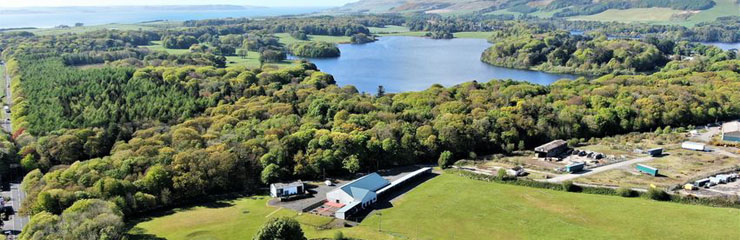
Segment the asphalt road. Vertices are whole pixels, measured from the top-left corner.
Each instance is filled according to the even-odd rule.
[[[565,174],[554,177],[546,180],[548,182],[557,183],[572,180],[577,178],[599,173],[615,169],[626,167],[632,164],[648,161],[654,158],[651,157],[645,157],[643,158],[639,158],[621,162],[612,164],[605,166],[589,169],[585,171],[577,173]]]
[[[16,183],[11,183],[9,195],[11,199],[5,205],[11,205],[16,214],[10,216],[9,220],[4,222],[3,231],[11,231],[13,235],[18,235],[26,224],[30,221],[28,216],[21,216],[17,214],[26,195],[20,188],[20,184]]]
[[[12,94],[10,88],[10,84],[11,78],[9,74],[8,73],[6,64],[2,64],[2,67],[5,68],[5,76],[3,76],[5,79],[5,94],[6,92],[5,104],[6,106],[10,106],[12,102]],[[9,114],[4,114],[5,118],[1,120],[3,129],[7,132],[12,134],[12,128]]]

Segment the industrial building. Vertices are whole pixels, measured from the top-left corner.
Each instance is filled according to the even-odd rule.
[[[560,155],[564,153],[568,150],[567,142],[559,139],[560,140],[555,140],[548,143],[535,148],[535,151],[537,155],[537,157],[542,158],[555,157]]]
[[[334,217],[341,219],[345,219],[351,215],[369,207],[377,201],[379,196],[412,179],[425,173],[430,173],[432,168],[426,167],[410,173],[392,182],[390,182],[376,173],[369,174],[336,188],[326,194],[327,202],[334,204],[338,204],[343,206],[335,212]]]
[[[305,192],[305,187],[302,181],[298,180],[298,181],[290,183],[275,183],[270,185],[270,193],[271,197],[277,197],[284,198],[304,194]]]
[[[707,151],[707,149],[706,144],[693,142],[683,142],[681,146],[684,149],[696,151]]]
[[[740,142],[740,122],[736,121],[732,121],[734,122],[728,122],[723,124],[722,127],[722,141]]]

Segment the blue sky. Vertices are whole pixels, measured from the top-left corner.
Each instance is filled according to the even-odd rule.
[[[350,2],[355,2],[360,0],[210,0],[206,1],[202,0],[0,0],[2,2],[2,7],[44,7],[67,6],[109,6],[132,5],[195,5],[218,4],[248,5],[274,7],[294,7],[317,6],[340,6]]]

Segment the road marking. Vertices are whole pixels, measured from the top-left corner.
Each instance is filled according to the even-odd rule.
[[[272,215],[276,213],[284,207],[281,207],[277,209],[269,214],[264,217],[267,218],[268,218]]]

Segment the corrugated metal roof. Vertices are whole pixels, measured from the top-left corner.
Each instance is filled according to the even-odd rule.
[[[299,180],[299,181],[288,183],[275,183],[271,184],[273,185],[277,188],[281,188],[292,187],[302,186],[304,185],[302,181]]]
[[[567,142],[563,140],[557,139],[559,140],[555,140],[548,143],[535,148],[535,151],[548,152],[552,150],[567,144]]]
[[[337,190],[341,190],[345,192],[357,200],[361,200],[367,193],[367,191],[372,191],[374,192],[390,184],[390,182],[382,177],[376,173],[371,173],[346,184],[338,188]],[[360,189],[364,190],[366,191],[361,191]]]

